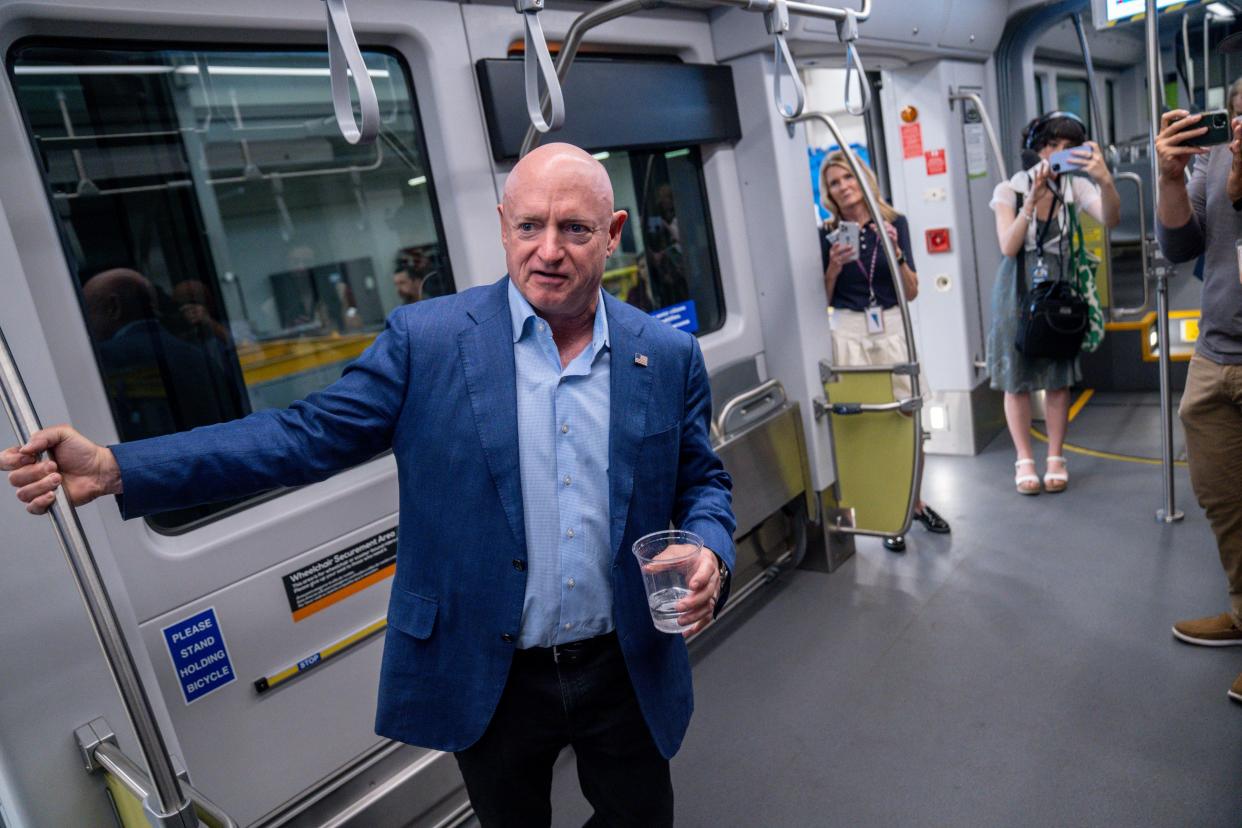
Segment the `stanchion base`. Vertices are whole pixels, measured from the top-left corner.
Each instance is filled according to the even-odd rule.
[[[1175,510],[1170,514],[1166,514],[1165,509],[1158,509],[1155,514],[1156,521],[1167,524],[1183,521],[1185,514],[1179,510]]]

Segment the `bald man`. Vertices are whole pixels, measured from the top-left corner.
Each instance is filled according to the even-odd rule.
[[[51,428],[0,454],[0,463],[31,513],[48,509],[59,484],[76,504],[113,493],[125,518],[272,489],[315,482],[391,448],[400,470],[400,534],[379,690],[376,732],[408,743],[454,752],[482,825],[548,825],[553,764],[564,747],[574,747],[582,789],[601,825],[672,825],[673,799],[668,763],[683,741],[694,703],[684,637],[655,630],[632,544],[642,535],[676,525],[705,539],[679,618],[686,636],[706,626],[724,604],[734,555],[730,481],[709,443],[710,391],[697,341],[602,292],[604,264],[617,245],[627,214],[613,209],[612,188],[603,166],[579,148],[554,143],[536,149],[513,168],[498,208],[508,275],[492,285],[402,307],[390,316],[385,331],[336,384],[289,408],[179,434],[102,448],[66,426]]]

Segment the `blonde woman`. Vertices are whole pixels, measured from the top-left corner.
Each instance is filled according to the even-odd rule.
[[[897,293],[898,281],[908,302],[917,297],[918,287],[907,220],[889,204],[879,201],[885,232],[897,247],[900,272],[895,279],[881,250],[879,234],[866,208],[861,186],[851,170],[843,153],[839,151],[827,155],[820,169],[820,185],[824,207],[833,214],[821,232],[826,297],[833,314],[832,339],[835,365],[890,365],[907,361],[906,342]],[[941,535],[950,531],[949,523],[918,498],[913,516],[930,531]],[[857,247],[841,242],[829,244],[828,234],[844,222],[854,222],[861,228]],[[910,379],[896,374],[893,379],[895,397],[902,398],[911,395]],[[884,546],[894,552],[905,551],[904,536],[886,537]],[[861,167],[874,194],[880,191],[869,168]]]

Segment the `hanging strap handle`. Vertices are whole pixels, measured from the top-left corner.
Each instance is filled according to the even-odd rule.
[[[790,28],[790,21],[787,0],[775,0],[772,9],[764,13],[765,22],[768,32],[774,36],[774,61],[773,92],[778,111],[784,118],[795,118],[803,113],[805,106],[805,87],[798,73],[786,40],[786,34]],[[793,84],[796,102],[791,106],[784,102],[781,90],[782,66]]]
[[[836,21],[838,38],[846,46],[845,83],[844,99],[846,110],[850,115],[859,116],[866,114],[871,106],[872,94],[865,70],[855,44],[859,36],[857,14],[854,9],[845,9],[845,19]],[[856,74],[862,95],[862,102],[860,107],[855,108],[852,103],[850,77],[852,73]]]
[[[544,5],[544,0],[515,0],[515,10],[523,16],[525,27],[524,53],[525,93],[528,115],[537,132],[544,133],[559,129],[563,125],[565,114],[563,95],[538,16]],[[550,108],[549,117],[545,120],[541,104],[538,85],[541,74],[546,85]]]
[[[329,69],[334,110],[339,128],[346,141],[351,144],[370,144],[376,139],[380,124],[380,114],[375,89],[357,43],[344,0],[323,0],[327,10],[327,34],[329,54]],[[361,111],[361,126],[355,121],[349,87],[349,75],[352,75],[357,92]]]

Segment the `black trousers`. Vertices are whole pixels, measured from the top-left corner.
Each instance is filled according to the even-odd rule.
[[[574,748],[581,791],[595,810],[587,826],[673,826],[673,795],[668,762],[658,751],[643,718],[615,633],[564,646],[517,651],[497,709],[481,740],[456,755],[473,808],[484,828],[549,826],[551,818],[550,795],[554,762],[566,745]]]

